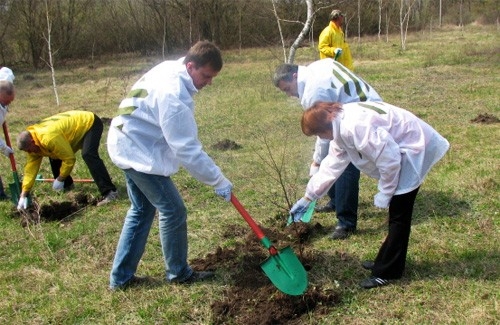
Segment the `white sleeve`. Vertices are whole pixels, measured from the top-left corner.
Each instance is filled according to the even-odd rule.
[[[317,137],[315,145],[315,149],[313,155],[313,160],[315,163],[320,164],[323,159],[328,155],[330,140],[326,139],[322,139],[318,137]]]
[[[162,109],[160,115],[161,126],[163,134],[171,150],[179,161],[189,172],[194,177],[198,180],[206,184],[217,188],[222,186],[228,182],[219,168],[203,149],[201,143],[198,138],[198,131],[193,111],[179,99],[172,96],[168,99],[168,109]]]
[[[327,156],[322,161],[318,172],[311,177],[306,188],[306,196],[313,200],[319,199],[324,196],[335,182],[342,174],[349,164],[350,162],[348,155],[344,150],[338,147],[334,141],[330,141],[330,150]]]

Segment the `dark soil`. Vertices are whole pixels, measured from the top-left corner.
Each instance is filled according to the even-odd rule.
[[[218,247],[215,252],[207,254],[204,258],[193,259],[189,262],[194,269],[201,271],[211,270],[223,274],[227,285],[224,294],[216,301],[211,304],[212,314],[211,323],[216,325],[223,324],[261,325],[272,324],[304,324],[304,317],[310,317],[311,312],[317,315],[327,314],[329,310],[340,302],[339,294],[331,290],[326,290],[317,285],[309,285],[304,293],[299,296],[293,296],[282,293],[272,283],[260,266],[271,255],[250,228],[239,225],[229,226],[227,232],[223,237],[229,239],[237,239],[236,243],[229,248]],[[264,233],[279,251],[289,245],[307,271],[320,262],[315,260],[320,255],[313,252],[305,253],[305,245],[315,235],[324,233],[324,229],[319,223],[313,224],[296,223],[288,227],[278,225],[277,229],[261,227]],[[50,221],[67,222],[77,216],[78,212],[90,205],[95,205],[98,200],[81,193],[71,193],[70,201],[58,202],[53,201],[40,206],[34,202],[34,208],[21,214],[21,224],[25,226],[42,221]]]
[[[103,125],[105,125],[109,126],[111,124],[112,118],[105,117],[101,117],[101,122],[102,120]]]
[[[340,298],[337,293],[324,290],[318,286],[309,286],[305,293],[299,296],[286,295],[277,289],[260,267],[260,264],[270,257],[268,250],[261,244],[254,233],[235,225],[227,235],[228,238],[241,237],[244,241],[231,248],[218,248],[215,253],[209,254],[204,258],[190,261],[191,265],[198,270],[211,270],[230,271],[227,280],[229,285],[221,299],[211,304],[213,315],[212,324],[243,324],[247,325],[260,324],[303,324],[302,316],[310,313],[323,314],[339,302]],[[307,271],[314,263],[314,257],[303,253],[301,246],[317,232],[322,232],[322,226],[318,224],[314,226],[307,224],[294,224],[281,232],[270,229],[262,229],[276,248],[281,249],[290,245]]]
[[[68,194],[69,201],[63,201],[59,202],[50,200],[48,204],[39,205],[35,199],[31,208],[22,213],[15,211],[13,216],[20,217],[21,225],[24,227],[30,224],[35,224],[41,221],[68,221],[80,211],[91,205],[96,205],[98,200],[81,192],[76,192]]]
[[[227,139],[225,139],[223,140],[218,142],[212,145],[212,148],[216,150],[226,151],[227,150],[237,150],[242,148],[243,147],[235,142],[235,141]]]
[[[493,115],[486,113],[484,114],[480,114],[475,118],[470,121],[473,123],[490,124],[499,123],[500,121],[500,119],[499,119]]]

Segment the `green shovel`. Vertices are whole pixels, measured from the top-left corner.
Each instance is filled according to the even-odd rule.
[[[308,285],[307,274],[302,264],[289,246],[279,251],[276,249],[244,208],[233,194],[231,194],[231,202],[250,226],[253,231],[261,242],[269,251],[271,256],[261,263],[261,267],[265,273],[276,287],[285,294],[298,296],[304,293]]]
[[[317,200],[313,200],[309,205],[308,209],[298,222],[301,221],[299,222],[309,223],[312,217],[316,204]],[[291,225],[294,221],[292,214],[290,214],[287,221],[287,226]]]

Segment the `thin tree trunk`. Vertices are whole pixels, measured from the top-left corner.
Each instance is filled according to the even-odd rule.
[[[307,8],[307,15],[306,22],[303,27],[297,38],[291,46],[287,63],[293,63],[296,50],[299,46],[302,41],[306,36],[308,34],[311,27],[312,21],[314,20],[313,5],[313,0],[306,0]]]
[[[381,32],[382,16],[382,1],[384,0],[379,0],[378,13],[378,40],[380,41],[381,36]]]
[[[281,26],[281,22],[276,9],[275,0],[271,0],[273,7],[273,12],[275,17],[277,21],[278,29],[279,31],[282,44],[283,51],[284,57],[284,62],[287,62],[286,48],[284,39]]]
[[[54,92],[57,106],[59,106],[59,101],[56,83],[55,75],[55,71],[53,61],[53,54],[51,46],[51,31],[52,25],[50,21],[49,13],[48,2],[49,1],[45,0],[46,15],[47,25],[47,37],[45,37],[46,43],[47,41],[48,51],[49,60],[48,64],[51,70],[51,72],[53,87]]]

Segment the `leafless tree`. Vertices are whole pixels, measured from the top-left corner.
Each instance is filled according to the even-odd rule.
[[[417,1],[418,0],[401,0],[400,3],[400,16],[399,14],[400,22],[400,28],[401,44],[401,48],[402,50],[406,50],[406,41],[408,26],[410,18],[411,11],[413,6]]]
[[[59,100],[56,83],[54,64],[53,60],[53,56],[57,50],[53,53],[52,49],[51,38],[52,27],[52,23],[50,19],[50,13],[49,9],[48,0],[44,0],[45,6],[45,10],[47,26],[47,35],[44,35],[44,39],[46,40],[49,61],[47,62],[46,62],[51,70],[52,81],[54,93],[56,101],[57,106],[59,106]]]

